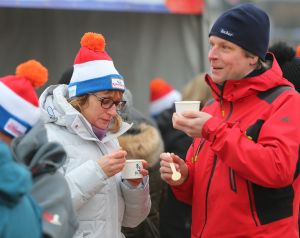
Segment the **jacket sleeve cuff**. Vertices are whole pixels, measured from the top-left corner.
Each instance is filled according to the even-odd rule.
[[[219,118],[215,117],[211,117],[204,125],[202,129],[202,134],[203,138],[210,142],[213,142],[215,138],[217,129],[223,122],[223,120]]]

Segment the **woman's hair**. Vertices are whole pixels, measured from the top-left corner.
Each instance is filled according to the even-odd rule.
[[[84,107],[88,106],[88,97],[91,95],[84,95],[82,96],[76,97],[69,100],[69,102],[75,109],[81,113],[83,108]],[[119,131],[122,123],[122,119],[118,113],[113,119],[113,120],[110,124],[108,131],[115,133]],[[120,94],[122,99],[122,95],[123,93],[119,91],[103,91],[108,93],[106,94],[108,95],[112,95],[112,96]]]

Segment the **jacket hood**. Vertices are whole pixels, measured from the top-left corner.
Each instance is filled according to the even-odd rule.
[[[42,93],[39,99],[39,101],[40,105],[43,110],[43,115],[42,115],[44,122],[54,122],[59,125],[64,126],[69,122],[65,121],[70,117],[80,114],[77,110],[76,110],[69,104],[67,100],[68,96],[68,86],[66,85],[51,85]]]
[[[10,204],[12,205],[17,202],[30,190],[31,184],[31,177],[29,172],[23,167],[12,160],[11,152],[9,148],[4,142],[0,141],[0,195],[1,193],[0,199],[0,203]]]
[[[213,96],[216,100],[220,100],[222,94],[222,98],[228,101],[235,101],[242,98],[265,91],[272,88],[280,86],[289,86],[294,87],[289,81],[284,78],[281,70],[273,54],[268,53],[266,59],[271,63],[271,67],[267,70],[261,74],[257,76],[245,78],[238,80],[227,80],[224,84],[223,93],[219,88],[212,80],[208,73],[205,78],[206,81],[211,88]]]
[[[143,123],[141,123],[136,125],[130,130],[125,134],[119,137],[119,141],[120,145],[123,149],[127,151],[127,159],[142,159],[148,161],[150,168],[159,161],[159,157],[163,150],[163,142],[159,132],[156,128],[150,125]]]
[[[62,146],[55,142],[48,142],[47,137],[47,133],[45,128],[41,122],[34,127],[25,135],[21,137],[15,139],[12,144],[12,148],[13,154],[16,160],[24,164],[31,170],[33,177],[46,173],[54,173],[58,168],[62,166],[66,159],[66,154]]]

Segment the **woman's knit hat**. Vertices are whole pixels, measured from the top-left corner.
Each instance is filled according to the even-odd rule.
[[[270,27],[270,23],[268,15],[261,9],[254,5],[249,3],[244,3],[246,4],[241,4],[223,13],[216,21],[209,32],[209,36],[216,36],[240,46],[244,49],[257,56],[264,60],[266,55],[269,43]]]
[[[35,88],[42,86],[48,79],[48,70],[36,60],[29,60],[16,67],[16,75],[10,75],[0,78],[0,131],[13,138],[18,137],[28,132],[38,121],[40,117],[40,112],[37,93],[35,92]]]
[[[116,90],[124,92],[125,88],[123,78],[118,72],[115,68],[112,60],[105,50],[106,43],[104,38],[102,34],[92,33],[94,32],[89,32],[84,34],[81,40],[81,47],[75,58],[74,63],[74,68],[70,83],[68,86],[69,98],[84,95],[90,93],[101,91],[110,90]]]

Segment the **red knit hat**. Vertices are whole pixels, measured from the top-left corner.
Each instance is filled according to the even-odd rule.
[[[48,79],[48,70],[36,60],[29,60],[16,67],[16,75],[10,75],[0,78],[0,131],[12,137],[17,137],[26,133],[40,118],[40,112],[38,98],[35,88],[42,86]]]
[[[151,80],[150,85],[150,112],[151,116],[155,116],[162,112],[163,111],[172,107],[175,101],[180,101],[181,99],[181,94],[163,79],[159,78],[156,78]]]

